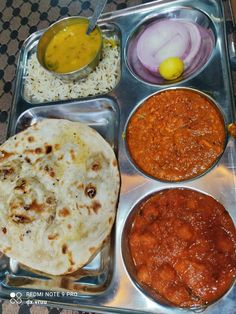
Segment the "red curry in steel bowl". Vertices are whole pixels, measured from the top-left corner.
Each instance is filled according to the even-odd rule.
[[[184,88],[177,89],[169,89],[153,95],[144,101],[134,112],[129,119],[126,130],[126,141],[128,152],[136,167],[149,176],[159,180],[176,182],[194,178],[204,173],[214,165],[224,151],[226,140],[226,132],[224,119],[220,111],[213,101],[209,97],[202,93],[192,89]]]
[[[131,276],[145,292],[156,300],[179,307],[190,308],[202,308],[216,301],[227,292],[234,282],[236,275],[236,231],[233,221],[223,205],[210,196],[197,191],[183,188],[174,188],[157,192],[147,197],[135,206],[127,220],[123,232],[123,255],[126,266]]]

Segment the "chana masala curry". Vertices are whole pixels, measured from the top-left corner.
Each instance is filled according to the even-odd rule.
[[[208,169],[216,162],[219,156],[223,153],[226,139],[226,134],[224,120],[216,105],[206,97],[192,90],[180,89],[164,91],[154,95],[149,98],[134,112],[129,121],[126,132],[127,147],[133,161],[144,173],[158,179],[166,181],[178,181],[190,179],[204,173]]]
[[[203,306],[215,301],[225,293],[231,286],[236,275],[236,232],[233,222],[225,208],[213,198],[199,192],[187,189],[169,189],[152,195],[138,205],[137,212],[128,236],[128,241],[138,282],[149,291],[158,299],[160,296],[174,305],[182,307],[194,307]]]

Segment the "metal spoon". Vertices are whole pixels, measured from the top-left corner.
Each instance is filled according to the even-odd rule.
[[[97,21],[99,18],[106,4],[107,0],[97,0],[97,4],[95,8],[94,13],[89,22],[88,28],[86,34],[89,35],[95,27],[97,23]]]

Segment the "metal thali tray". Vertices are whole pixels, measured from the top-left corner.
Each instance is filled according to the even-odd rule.
[[[183,310],[162,305],[147,297],[132,281],[126,269],[122,254],[122,232],[127,217],[132,209],[141,199],[155,191],[175,187],[183,187],[193,189],[210,195],[222,203],[236,224],[236,149],[235,140],[229,137],[224,153],[215,167],[199,178],[183,182],[173,183],[165,183],[146,177],[133,166],[127,154],[123,135],[128,118],[132,111],[150,95],[166,88],[186,87],[196,89],[210,95],[220,107],[228,124],[235,120],[233,91],[226,39],[224,14],[221,0],[200,0],[196,3],[190,0],[174,1],[161,0],[119,11],[104,14],[100,22],[103,31],[108,34],[116,36],[120,42],[121,64],[120,80],[114,89],[109,93],[92,97],[70,100],[51,102],[38,104],[32,103],[24,97],[25,69],[29,57],[35,50],[42,31],[37,32],[28,38],[22,48],[19,59],[16,80],[15,92],[8,129],[8,136],[12,135],[44,117],[51,118],[62,118],[84,122],[97,130],[113,147],[118,157],[122,183],[120,193],[116,221],[110,239],[101,252],[96,256],[94,260],[75,275],[61,278],[45,276],[29,269],[2,255],[0,261],[0,274],[1,278],[0,295],[1,299],[9,299],[11,291],[20,292],[22,300],[26,301],[30,299],[45,301],[50,305],[74,309],[89,310],[94,312],[115,313],[182,313]],[[138,28],[149,20],[161,15],[163,17],[178,17],[194,21],[211,30],[215,38],[215,46],[209,59],[200,69],[184,80],[169,84],[155,84],[146,82],[138,77],[133,71],[127,59],[128,46]],[[236,286],[234,285],[226,295],[205,310],[206,313],[233,313],[236,306]]]

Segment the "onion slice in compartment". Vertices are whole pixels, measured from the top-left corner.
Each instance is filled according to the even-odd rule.
[[[156,73],[160,63],[166,59],[166,58],[175,56],[180,57],[187,54],[189,49],[190,44],[190,37],[185,25],[176,21],[167,20],[163,20],[156,23],[151,24],[141,35],[137,43],[137,55],[140,62],[149,70]]]
[[[182,56],[182,59],[185,64],[186,69],[187,68],[193,64],[195,58],[196,58],[200,51],[202,42],[200,31],[197,25],[193,23],[189,22],[182,22],[188,30],[188,31],[190,38],[190,48],[188,52],[185,56]]]
[[[200,27],[196,24],[190,21],[164,19],[154,23],[147,27],[140,36],[137,42],[137,56],[142,65],[151,72],[158,73],[159,66],[161,62],[170,57],[179,57],[184,63],[186,72],[189,68],[193,69],[198,61],[202,58],[202,39],[203,35]]]

